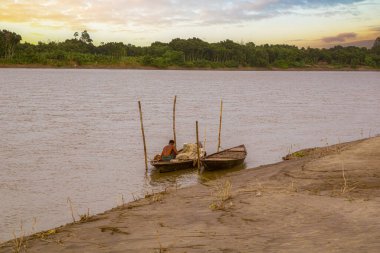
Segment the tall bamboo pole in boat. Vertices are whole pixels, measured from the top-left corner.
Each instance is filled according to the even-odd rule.
[[[197,150],[197,167],[199,171],[200,169],[200,153],[199,146],[200,148],[199,141],[199,136],[198,125],[198,121],[196,121],[196,134]]]
[[[177,96],[174,97],[173,108],[173,134],[174,140],[175,144],[174,142],[175,148],[177,143],[176,140],[176,133],[175,124],[175,120],[176,104],[176,100]]]
[[[221,136],[222,122],[222,118],[223,106],[223,102],[221,99],[220,108],[220,117],[219,128],[218,141],[217,152],[221,151],[220,150],[221,144]]]
[[[143,117],[142,112],[141,103],[142,102],[138,101],[139,110],[140,114],[140,119],[142,135],[143,139],[144,149],[145,163],[146,171],[148,170],[147,153],[146,143],[144,130],[143,121]]]

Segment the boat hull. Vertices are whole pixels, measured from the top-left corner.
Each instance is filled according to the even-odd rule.
[[[151,164],[153,166],[161,173],[170,172],[179,170],[183,170],[191,168],[195,167],[194,166],[194,162],[191,160],[187,160],[185,161],[172,162],[168,161],[152,161]]]
[[[245,158],[241,158],[243,159],[224,160],[218,160],[220,161],[214,160],[203,160],[204,169],[208,171],[225,169],[229,169],[240,165],[244,163]]]
[[[246,149],[244,145],[240,145],[235,147],[218,152],[205,157],[205,158],[201,160],[203,165],[204,165],[204,169],[208,171],[213,170],[229,169],[243,164],[246,157],[247,153]]]

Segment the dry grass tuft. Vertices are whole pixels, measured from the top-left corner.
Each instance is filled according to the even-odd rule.
[[[27,247],[26,240],[24,236],[24,235],[17,237],[15,233],[13,233],[14,238],[12,248],[12,252],[17,253],[23,252],[27,252]]]
[[[343,183],[341,189],[341,194],[343,195],[350,192],[350,191],[354,190],[357,186],[354,184],[350,186],[346,177],[345,170],[345,168],[343,163],[343,161],[341,166],[342,168],[342,173]]]
[[[90,218],[90,212],[88,207],[87,213],[83,214],[84,215],[79,215],[80,219],[79,221],[81,222],[85,222],[89,220]]]
[[[46,239],[50,236],[55,234],[58,232],[54,229],[53,229],[46,231],[37,233],[36,236],[40,239]]]
[[[212,210],[224,210],[227,208],[226,203],[227,200],[231,199],[232,195],[231,194],[231,190],[232,186],[230,181],[228,180],[225,181],[221,183],[219,183],[215,186],[215,190],[213,195],[215,196],[215,200],[210,204],[209,208]],[[230,205],[232,205],[232,202],[230,202]]]
[[[348,194],[352,191],[357,188],[359,182],[353,182],[348,180],[346,170],[343,161],[341,162],[342,180],[340,184],[341,185],[334,185],[330,195],[332,197],[346,196],[349,200],[353,200]]]
[[[74,210],[72,202],[70,198],[68,196],[67,201],[68,205],[69,203],[72,219],[73,219],[73,223],[75,223],[76,222],[74,214]]]
[[[21,220],[20,227],[20,236],[17,236],[15,231],[13,234],[14,239],[12,241],[12,252],[16,253],[23,252],[27,252],[27,241],[25,237],[25,233],[23,227],[23,223]]]
[[[165,194],[161,193],[156,193],[152,195],[151,198],[151,202],[159,202],[163,200],[163,195]]]
[[[161,192],[159,192],[155,193],[152,189],[152,193],[151,194],[147,193],[145,196],[145,199],[150,199],[148,200],[152,203],[153,202],[160,202],[164,199],[164,195],[168,193],[168,188],[165,188],[165,190]]]
[[[37,233],[32,237],[40,239],[42,241],[49,242],[49,243],[53,242],[59,244],[59,245],[63,245],[63,242],[60,240],[53,239],[52,237],[58,233],[59,232],[55,229],[53,229],[45,231]]]

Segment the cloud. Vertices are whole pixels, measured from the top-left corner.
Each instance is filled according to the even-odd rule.
[[[288,40],[285,42],[302,42],[309,41],[311,40],[303,39],[291,39],[293,40]]]
[[[133,30],[137,32],[147,27],[184,26],[192,26],[222,24],[234,24],[248,21],[265,19],[288,14],[298,14],[304,10],[316,10],[334,15],[341,15],[342,8],[335,10],[336,5],[341,7],[364,1],[362,0],[324,0],[320,1],[312,0],[210,0],[195,0],[191,1],[185,0],[111,0],[107,1],[97,0],[41,0],[29,1],[1,0],[0,20],[5,22],[26,23],[34,22],[43,25],[53,23],[54,27],[68,27],[72,29],[79,29],[85,27],[93,27],[97,24],[111,25],[123,29]]]
[[[373,26],[369,27],[370,29],[370,31],[376,32],[380,32],[380,26]]]
[[[342,43],[341,46],[354,46],[361,47],[372,48],[372,47],[374,43],[374,39],[370,40],[363,40],[355,41],[347,43]]]
[[[327,37],[322,38],[321,40],[326,43],[340,42],[344,42],[348,39],[352,39],[357,37],[357,34],[352,32],[350,33],[342,33],[335,36]]]

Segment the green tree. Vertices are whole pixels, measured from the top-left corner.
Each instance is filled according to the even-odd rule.
[[[380,55],[380,37],[378,37],[374,42],[373,46],[371,50],[372,52],[378,55]]]
[[[101,54],[110,56],[113,59],[121,59],[127,55],[127,46],[120,42],[118,43],[114,42],[110,42],[104,44],[104,43],[97,47],[97,52]]]
[[[184,64],[184,53],[180,51],[176,51],[170,50],[168,52],[167,50],[163,56],[163,57],[168,65],[172,65],[181,66]]]
[[[0,58],[11,59],[14,55],[15,49],[22,39],[23,38],[19,35],[13,32],[11,32],[7,30],[0,30]]]
[[[86,31],[88,30],[84,30],[81,34],[80,40],[83,42],[88,43],[88,44],[93,42],[93,41],[90,36],[88,32]]]

